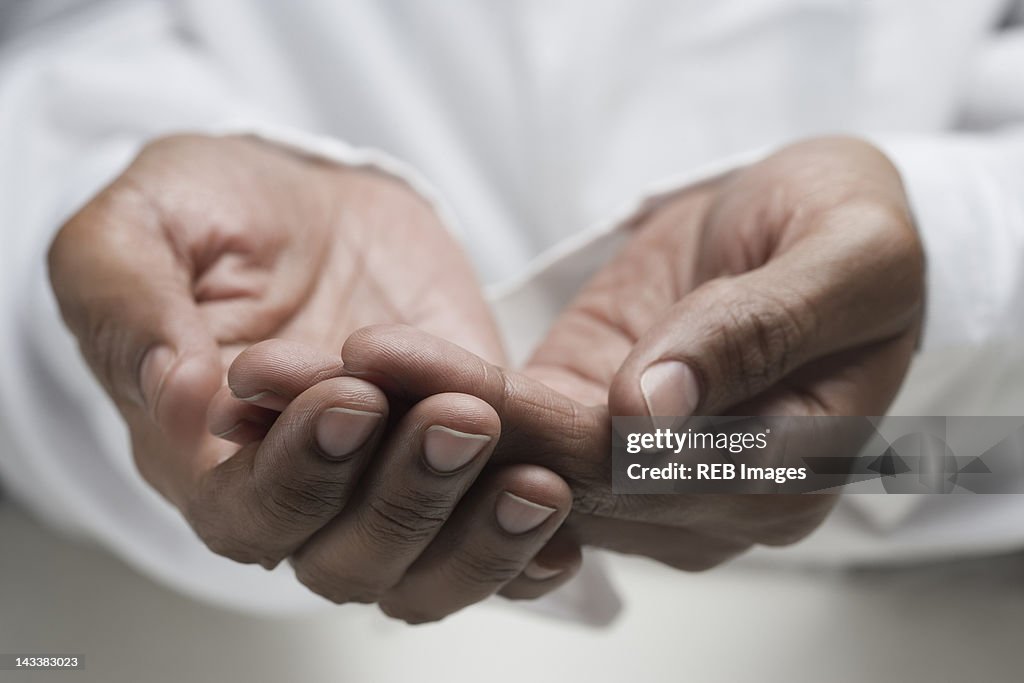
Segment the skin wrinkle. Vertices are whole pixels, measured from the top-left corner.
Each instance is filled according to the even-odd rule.
[[[352,267],[349,272],[343,270],[339,289],[341,293],[342,305],[333,308],[331,322],[328,329],[341,330],[346,328],[346,319],[351,317],[353,303],[357,300],[356,293],[360,279],[366,276],[365,258],[362,250],[358,244],[354,244],[354,248],[350,252],[352,256]],[[335,250],[340,249],[346,243],[353,244],[354,236],[344,229],[346,214],[342,212],[337,219],[338,227],[334,229],[339,234],[340,244],[331,247]],[[328,333],[324,332],[324,342],[328,341]]]
[[[306,381],[317,384],[338,378],[341,365],[340,356],[335,360],[329,356],[325,358],[306,358],[300,355],[291,355],[286,357],[280,353],[270,353],[266,351],[268,345],[281,346],[279,341],[258,343],[245,349],[228,369],[228,385],[233,388],[244,388],[243,394],[249,395],[278,384],[291,385],[294,378],[301,377]],[[363,390],[359,395],[360,401],[368,406],[374,405],[375,399],[374,394]],[[253,386],[252,375],[261,376],[264,380],[256,385],[268,384],[272,386]]]
[[[606,388],[610,382],[618,363],[621,363],[621,357],[610,369],[607,363],[602,363],[600,367],[589,367],[573,360],[558,362],[557,358],[561,355],[562,359],[566,355],[557,348],[540,350],[531,362],[527,371],[535,376],[545,368],[552,370],[556,376],[562,373],[569,374],[572,378],[597,389],[597,393],[603,401],[605,391],[599,391],[602,387]],[[580,317],[586,317],[588,313],[580,311]],[[553,357],[552,363],[547,362],[545,357]],[[605,326],[603,321],[595,321],[600,326]]]
[[[377,498],[367,501],[368,508],[384,523],[366,521],[367,528],[376,536],[398,536],[403,543],[415,544],[429,537],[447,518],[447,506],[440,501],[425,497],[414,499],[411,495],[409,503],[398,503],[393,500]],[[436,514],[426,513],[428,509],[436,510]]]
[[[493,553],[481,552],[466,552],[461,549],[456,549],[452,557],[452,561],[446,565],[447,569],[455,578],[457,582],[470,587],[479,586],[485,586],[495,583],[503,583],[516,577],[522,569],[522,563],[517,559],[510,559]]]
[[[322,558],[312,560],[304,556],[301,562],[293,562],[296,578],[313,592],[336,604],[357,603],[366,604],[374,602],[385,589],[375,583],[375,577],[365,577],[354,575],[347,575],[340,577],[336,574],[334,565],[325,566]]]
[[[159,208],[159,202],[144,185],[129,177],[119,184],[116,192],[108,190],[103,193],[112,201],[133,197],[138,198],[147,216],[146,222],[152,221],[151,228],[159,229],[166,243],[172,247],[171,253],[180,267],[182,273],[187,273],[187,280],[194,281],[197,270],[190,251],[181,241],[171,222],[161,219],[162,213]]]

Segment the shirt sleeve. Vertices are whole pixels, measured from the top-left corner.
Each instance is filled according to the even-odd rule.
[[[917,414],[961,415],[965,414],[1020,415],[1024,407],[1024,347],[1019,342],[1024,329],[1024,170],[1024,33],[1019,6],[1008,13],[1007,23],[979,48],[964,84],[964,97],[958,130],[947,134],[881,136],[876,140],[901,172],[927,257],[927,295],[925,324],[920,350],[905,390],[894,409],[902,413],[912,409]]]
[[[920,348],[890,413],[908,415],[1024,415],[1024,268],[1024,70],[1024,4],[1018,3],[1007,15],[1006,24],[979,48],[964,85],[965,94],[958,130],[944,134],[880,136],[875,140],[900,170],[926,254],[926,314]],[[812,537],[799,553],[814,559],[881,562],[948,556],[952,554],[1004,552],[1024,547],[1024,537],[1018,521],[1024,517],[1024,499],[1010,495],[957,496],[847,496],[822,534]]]

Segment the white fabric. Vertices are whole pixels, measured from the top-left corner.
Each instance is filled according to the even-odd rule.
[[[1024,324],[1024,135],[1013,128],[1024,121],[1024,35],[1013,24],[1020,11],[999,0],[721,0],[456,0],[432,4],[414,0],[164,1],[15,0],[0,7],[0,406],[0,474],[7,489],[51,523],[100,541],[137,567],[184,592],[224,604],[274,612],[319,605],[286,574],[237,565],[211,555],[135,472],[119,418],[89,375],[57,313],[45,279],[44,252],[59,222],[121,169],[145,140],[165,132],[243,126],[289,140],[304,140],[341,161],[377,161],[444,198],[474,263],[496,296],[499,315],[520,356],[568,294],[615,249],[615,222],[653,188],[660,192],[757,150],[822,132],[861,133],[879,141],[903,171],[928,252],[928,317],[923,350],[894,412],[913,414],[1024,414],[1024,360],[1018,340]],[[817,535],[784,553],[786,557],[853,562],[1024,546],[1024,500],[984,497],[911,500],[850,497]]]

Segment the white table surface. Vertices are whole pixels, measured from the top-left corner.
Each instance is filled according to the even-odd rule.
[[[85,654],[87,669],[74,672],[1,672],[0,681],[191,682],[216,681],[292,682],[463,681],[617,681],[819,681],[1024,681],[1024,556],[965,562],[915,569],[849,572],[814,572],[734,566],[699,575],[676,573],[638,559],[616,558],[610,566],[627,608],[611,627],[599,630],[561,622],[497,604],[473,609],[439,624],[412,628],[387,620],[370,607],[350,606],[323,617],[281,620],[243,616],[200,605],[157,586],[102,551],[56,537],[8,503],[0,504],[0,652],[60,652]]]

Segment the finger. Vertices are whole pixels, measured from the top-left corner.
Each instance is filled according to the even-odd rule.
[[[272,339],[254,344],[240,353],[228,370],[228,385],[236,398],[246,403],[273,410],[280,411],[294,398],[315,384],[330,378],[342,376],[341,356],[326,353],[314,347],[297,342],[279,339]]]
[[[492,408],[477,398],[460,394],[439,394],[420,401],[403,417],[361,481],[358,492],[346,510],[299,549],[291,560],[299,580],[313,591],[337,603],[372,602],[396,583],[434,538],[486,462],[500,434],[500,420]]]
[[[734,412],[741,415],[884,415],[902,383],[916,342],[917,326],[895,339],[835,353],[796,370],[788,376],[785,382],[737,406]],[[835,429],[842,429],[843,423],[835,423]],[[837,443],[852,443],[847,435],[847,441],[837,440]]]
[[[389,403],[376,386],[355,378],[332,378],[316,384],[295,398],[275,422],[263,441],[250,444],[203,477],[196,497],[192,499],[185,514],[196,531],[212,550],[235,560],[272,567],[339,513],[354,492],[361,473],[375,452],[385,428]]]
[[[410,569],[401,582],[385,594],[380,602],[381,609],[390,616],[412,623],[436,621],[490,596],[531,567],[531,561],[556,531],[570,511],[573,497],[568,485],[554,473],[536,466],[514,465],[501,469],[485,482],[475,487],[431,546]],[[553,574],[545,574],[535,587],[539,593],[558,585]],[[564,581],[570,567],[561,567]]]
[[[614,415],[686,416],[693,414],[714,415],[758,394],[809,361],[849,348],[895,337],[911,327],[921,311],[915,273],[901,271],[916,260],[909,255],[915,243],[903,239],[889,240],[878,235],[902,231],[885,221],[898,221],[896,216],[884,212],[878,216],[864,215],[855,235],[838,227],[813,235],[762,267],[738,276],[711,280],[684,297],[637,343],[613,381],[609,395],[609,408]],[[843,253],[842,263],[830,255]]]
[[[187,259],[181,258],[168,240],[159,214],[141,193],[116,183],[98,195],[62,228],[49,253],[50,278],[64,318],[78,339],[84,357],[122,412],[149,423],[180,453],[194,455],[165,465],[180,468],[184,478],[213,466],[210,449],[202,448],[207,402],[221,384],[222,369],[216,344],[205,326],[191,291],[195,268]]]
[[[234,396],[229,387],[223,386],[211,400],[208,412],[208,430],[214,436],[243,446],[264,439],[280,413],[270,409],[239,400]]]
[[[527,564],[520,575],[501,588],[499,594],[507,598],[517,600],[532,600],[543,596],[562,586],[575,576],[582,563],[582,554],[578,543],[567,534],[559,530],[548,542]]]
[[[263,438],[276,416],[297,396],[315,384],[342,374],[341,357],[326,353],[312,346],[287,340],[274,339],[260,342],[246,348],[238,353],[228,369],[228,386],[221,389],[212,399],[207,416],[207,428],[213,435],[242,445]]]
[[[568,480],[573,487],[605,482],[610,486],[610,436],[606,412],[601,408],[586,408],[537,381],[488,363],[465,349],[416,329],[400,325],[375,325],[358,330],[349,337],[342,351],[346,372],[375,383],[391,395],[414,399],[442,392],[457,392],[479,397],[501,414],[503,437],[492,459],[505,463],[532,463],[547,467]]]

